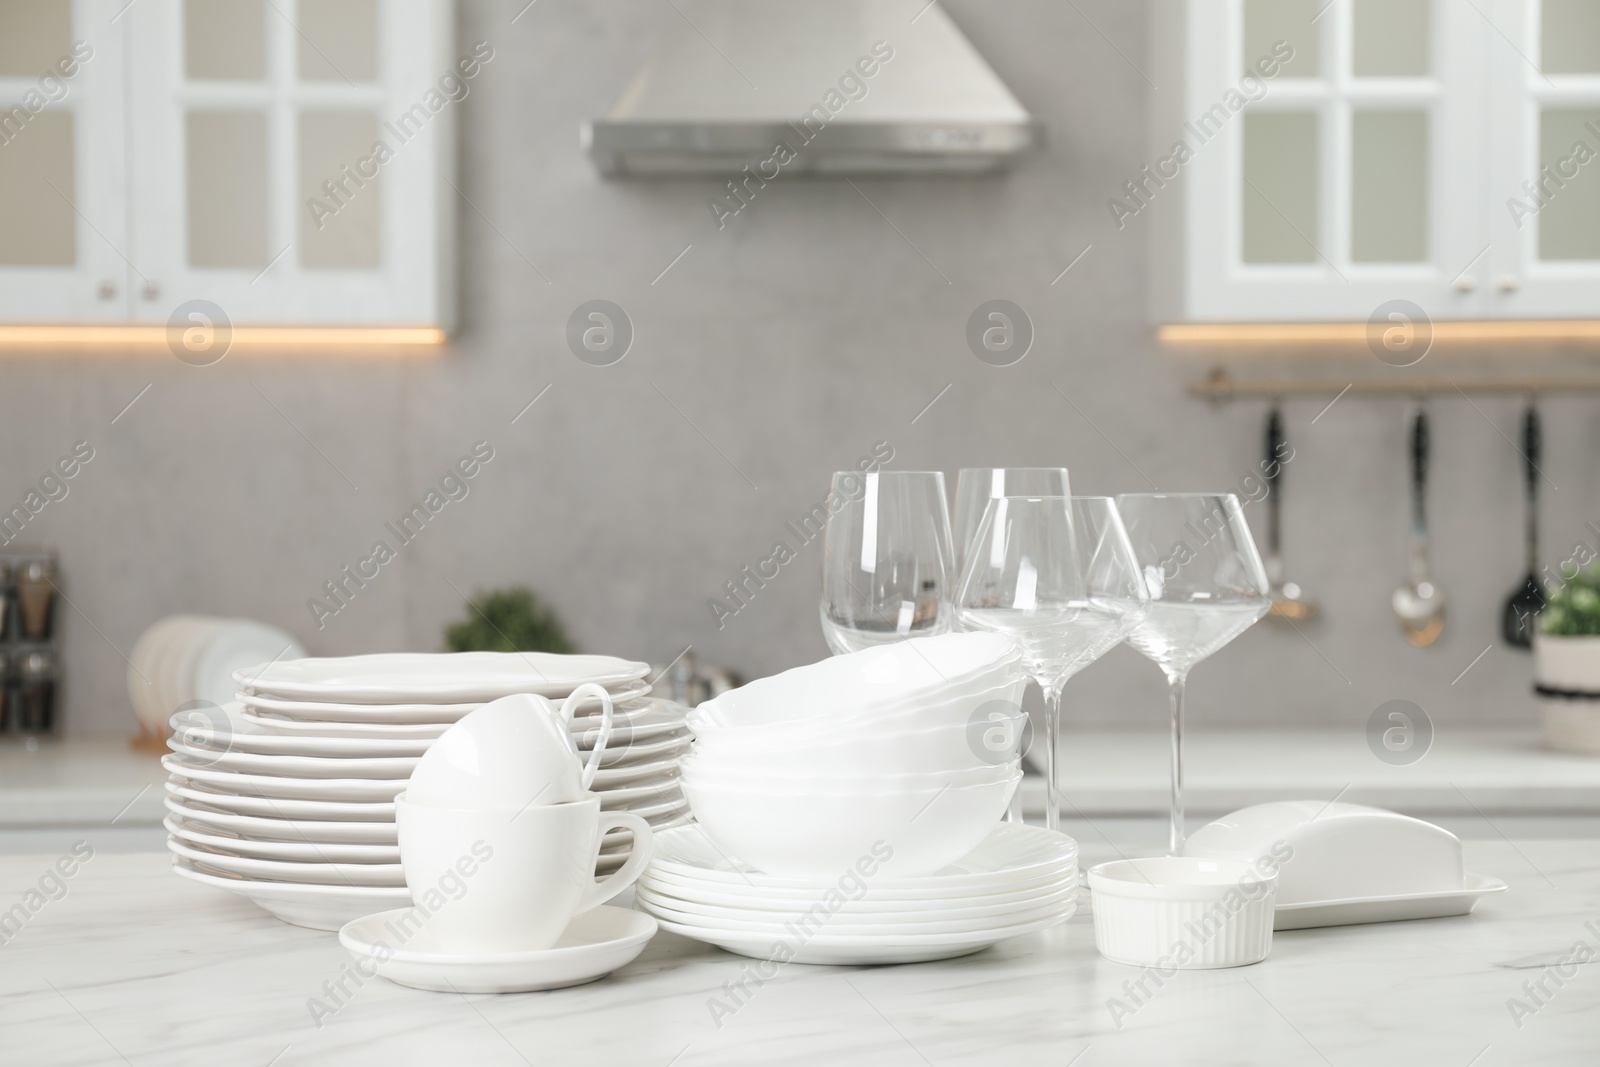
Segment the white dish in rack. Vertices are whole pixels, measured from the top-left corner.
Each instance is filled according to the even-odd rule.
[[[431,701],[483,703],[520,692],[563,697],[583,683],[622,687],[647,676],[648,664],[607,656],[573,656],[531,652],[519,653],[470,652],[437,654],[393,653],[283,661],[237,671],[234,678],[242,688],[277,698],[362,704]]]

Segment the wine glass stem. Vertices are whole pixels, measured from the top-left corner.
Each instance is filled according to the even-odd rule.
[[[1060,798],[1057,761],[1060,726],[1060,712],[1061,686],[1044,688],[1046,707],[1046,798],[1045,827],[1054,833],[1060,829]]]
[[[1186,679],[1186,674],[1169,675],[1169,687],[1171,714],[1171,790],[1169,855],[1176,856],[1181,854],[1185,840],[1182,759],[1183,735],[1183,709]]]

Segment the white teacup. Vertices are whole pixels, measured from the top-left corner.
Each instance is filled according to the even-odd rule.
[[[606,902],[633,883],[650,860],[653,845],[649,823],[630,812],[602,812],[598,795],[573,802],[490,810],[470,810],[416,803],[404,792],[395,799],[401,861],[414,902],[426,913],[430,937],[446,952],[468,954],[523,951],[550,948],[575,916]],[[593,873],[604,832],[619,828],[633,831],[632,853],[619,870],[597,883]]]
[[[576,802],[586,796],[611,735],[613,708],[609,693],[599,685],[587,683],[576,688],[559,709],[546,698],[526,693],[500,698],[468,714],[442,734],[419,761],[410,778],[408,791],[414,802],[463,809],[483,810]],[[585,764],[570,733],[577,707],[597,698],[602,702],[601,732]]]

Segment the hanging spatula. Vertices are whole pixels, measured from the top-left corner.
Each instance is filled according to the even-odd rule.
[[[1505,604],[1502,614],[1502,635],[1508,644],[1521,648],[1531,648],[1536,616],[1545,606],[1544,596],[1537,577],[1538,561],[1538,480],[1541,475],[1539,464],[1542,447],[1541,423],[1534,403],[1531,398],[1523,417],[1522,450],[1524,461],[1526,518],[1525,523],[1526,577]]]

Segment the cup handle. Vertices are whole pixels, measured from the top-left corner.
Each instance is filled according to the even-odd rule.
[[[610,740],[613,728],[614,712],[613,703],[609,692],[596,683],[584,683],[573,690],[562,706],[561,713],[564,725],[570,730],[575,718],[576,710],[585,697],[598,696],[602,702],[602,719],[600,732],[582,773],[580,782],[583,789],[590,789],[604,752]]]
[[[625,828],[633,832],[632,852],[622,867],[607,877],[585,888],[577,909],[578,913],[585,912],[608,901],[634,883],[653,856],[653,840],[652,831],[647,821],[631,812],[600,812],[596,851],[598,859],[599,842],[603,841],[605,832],[612,829]]]

